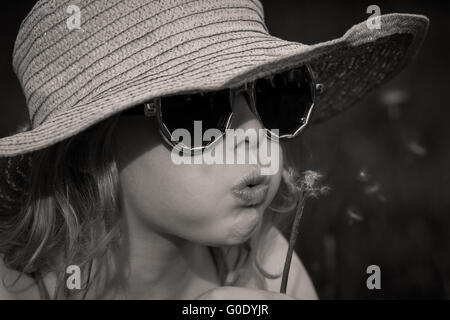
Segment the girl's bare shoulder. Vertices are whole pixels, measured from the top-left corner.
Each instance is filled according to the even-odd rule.
[[[0,254],[0,300],[6,300],[39,299],[39,293],[36,285],[33,279],[26,275],[20,275],[20,273],[7,267],[4,263],[3,258],[3,254]]]

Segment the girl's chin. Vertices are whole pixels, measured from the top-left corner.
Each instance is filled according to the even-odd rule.
[[[214,227],[206,233],[202,233],[205,235],[208,234],[208,240],[204,239],[199,241],[194,241],[207,246],[216,247],[238,245],[245,242],[255,234],[258,229],[258,226],[261,224],[264,212],[264,208],[261,206],[247,207],[241,207],[235,210],[233,214],[224,220],[219,219],[214,223]]]
[[[229,241],[235,244],[240,244],[248,240],[252,236],[254,235],[261,221],[263,215],[263,211],[261,207],[250,207],[242,209],[237,220],[229,229]]]

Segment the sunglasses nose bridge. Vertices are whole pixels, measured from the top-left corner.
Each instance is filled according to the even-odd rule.
[[[231,119],[230,128],[236,129],[241,128],[245,130],[249,129],[253,129],[258,131],[264,128],[262,124],[255,113],[252,101],[251,93],[247,86],[234,92],[233,97],[231,100],[231,109],[233,114]]]
[[[249,82],[251,83],[246,83],[240,87],[236,89],[230,89],[230,108],[233,114],[239,112],[242,107],[236,102],[239,97],[243,97],[246,105],[245,111],[250,111],[258,120],[258,115],[255,109],[254,91],[254,82]]]

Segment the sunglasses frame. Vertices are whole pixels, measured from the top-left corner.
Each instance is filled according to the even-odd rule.
[[[307,114],[300,119],[303,123],[293,133],[289,134],[278,135],[274,133],[268,128],[266,128],[270,135],[275,136],[277,140],[282,139],[292,139],[296,137],[305,129],[308,124],[310,118],[315,105],[316,97],[323,92],[323,84],[317,83],[313,72],[311,68],[308,64],[307,64],[285,71],[279,72],[259,79],[269,79],[281,73],[288,72],[302,68],[306,68],[307,73],[309,78],[310,90],[312,94],[312,101]],[[262,119],[257,110],[256,103],[256,99],[254,87],[255,87],[255,82],[259,80],[257,80],[250,82],[251,89],[249,90],[250,102],[250,107],[252,111],[259,120],[262,125],[263,123]],[[268,138],[272,139],[272,136],[268,135]],[[266,127],[263,125],[264,129]]]
[[[307,126],[314,108],[317,96],[323,92],[323,85],[316,82],[313,71],[309,65],[307,64],[292,69],[306,68],[308,75],[312,97],[311,105],[306,115],[301,118],[302,124],[291,134],[278,135],[264,126],[261,118],[257,110],[255,92],[255,83],[258,79],[243,84],[237,87],[225,89],[222,90],[229,90],[229,100],[230,112],[227,116],[224,130],[217,129],[221,131],[221,136],[205,146],[195,147],[191,147],[172,141],[172,135],[167,127],[164,123],[162,116],[162,97],[155,98],[143,104],[144,116],[150,118],[156,118],[161,136],[166,144],[171,148],[184,152],[188,151],[191,155],[200,153],[207,149],[212,147],[222,139],[226,132],[230,127],[233,116],[232,107],[235,97],[243,92],[247,95],[251,111],[257,118],[266,130],[265,131],[267,137],[272,140],[287,139],[292,139],[298,136]],[[291,71],[287,70],[264,77],[259,79],[269,79],[274,76],[281,73]],[[194,94],[203,94],[201,93],[191,93]]]
[[[162,118],[161,97],[158,97],[149,102],[143,104],[145,117],[152,118],[156,117],[156,120],[158,124],[160,133],[164,141],[170,148],[174,148],[178,151],[188,151],[192,154],[197,154],[203,152],[203,150],[211,147],[220,141],[223,136],[224,136],[226,129],[229,129],[231,122],[233,114],[231,108],[226,120],[225,127],[221,132],[220,136],[206,146],[196,147],[189,147],[181,143],[175,143],[172,139],[172,135],[167,127],[164,123]],[[178,146],[181,145],[181,147]]]

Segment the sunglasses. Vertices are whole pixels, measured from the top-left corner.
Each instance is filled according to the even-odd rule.
[[[196,141],[192,139],[191,145],[182,144],[172,133],[178,129],[185,129],[191,136],[195,138],[196,122],[201,120],[201,137],[208,129],[219,129],[222,138],[230,127],[233,115],[232,108],[234,101],[239,94],[243,93],[249,105],[250,109],[266,130],[266,135],[272,140],[291,139],[299,135],[307,125],[313,109],[316,96],[322,92],[323,86],[315,82],[312,71],[307,64],[297,68],[271,75],[245,84],[239,87],[207,92],[159,97],[141,105],[124,111],[122,115],[142,115],[146,117],[156,119],[164,141],[172,148],[192,154],[203,151],[216,143],[220,139],[212,139],[212,141]]]

